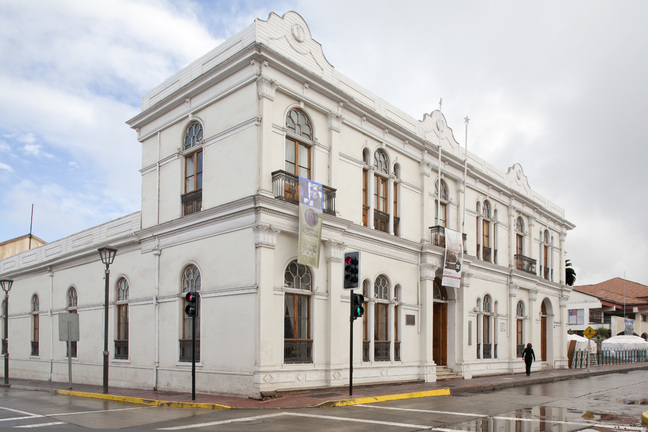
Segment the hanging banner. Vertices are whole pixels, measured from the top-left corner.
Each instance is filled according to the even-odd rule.
[[[442,281],[442,285],[448,287],[459,288],[461,280],[462,256],[463,248],[462,233],[445,228],[445,256]]]
[[[304,265],[310,266],[318,269],[320,252],[321,240],[323,197],[323,190],[322,185],[305,178],[299,177],[299,236],[298,263]]]
[[[634,320],[632,319],[624,319],[625,328],[624,330],[624,334],[627,335],[633,335],[634,333]]]

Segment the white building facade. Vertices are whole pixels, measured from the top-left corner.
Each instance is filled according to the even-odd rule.
[[[128,122],[142,144],[142,211],[0,261],[0,277],[14,279],[9,306],[10,376],[67,381],[66,343],[58,341],[58,314],[77,313],[81,324],[80,339],[73,348],[73,381],[99,384],[102,379],[104,269],[96,249],[107,244],[119,250],[110,272],[110,386],[180,390],[191,389],[190,319],[184,315],[184,292],[199,290],[197,391],[258,397],[284,390],[348,385],[349,372],[349,291],[343,289],[343,255],[350,251],[360,251],[360,289],[365,295],[365,315],[354,322],[354,384],[435,380],[443,367],[466,377],[523,371],[520,348],[530,341],[535,347],[538,368],[566,368],[567,299],[571,291],[564,281],[565,236],[573,226],[560,208],[531,190],[518,163],[503,173],[460,146],[439,110],[415,120],[364,89],[332,68],[301,16],[292,12],[257,21],[144,96],[142,112]],[[318,268],[298,265],[298,175],[324,185],[324,200],[321,255]],[[444,257],[444,227],[464,234],[463,272],[459,289],[440,283]]]

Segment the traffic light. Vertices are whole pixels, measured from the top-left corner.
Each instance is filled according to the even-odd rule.
[[[187,292],[185,298],[185,314],[189,317],[196,317],[197,313],[197,303],[199,295],[197,292]]]
[[[344,260],[344,289],[350,289],[357,288],[359,285],[359,252],[351,252],[345,253]]]
[[[362,317],[364,313],[364,309],[363,305],[364,301],[364,296],[360,294],[352,294],[352,305],[353,317],[354,321],[357,318]]]

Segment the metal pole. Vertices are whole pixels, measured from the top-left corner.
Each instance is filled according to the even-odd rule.
[[[8,338],[8,292],[5,291],[5,301],[4,320],[5,336],[4,334],[5,342],[5,350],[4,371],[4,384],[9,384],[9,361]]]
[[[109,359],[108,344],[108,324],[109,288],[109,264],[106,264],[105,275],[105,292],[104,315],[104,341],[103,364],[103,393],[108,393],[108,363]]]
[[[192,319],[192,400],[195,400],[195,365],[196,361],[195,356],[195,349],[196,341],[195,328],[196,330],[195,321],[195,313]],[[196,312],[197,314],[198,308],[196,303]]]
[[[71,323],[72,322],[68,321],[67,326],[67,338],[68,360],[68,365],[69,385],[69,389],[72,389],[72,372],[71,351]]]
[[[353,320],[354,322],[353,315],[353,290],[350,290],[350,352],[349,359],[350,357],[349,376],[349,396],[353,396]]]

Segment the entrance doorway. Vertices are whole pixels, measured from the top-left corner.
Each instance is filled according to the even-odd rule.
[[[448,318],[448,301],[446,289],[441,284],[441,280],[437,278],[434,282],[433,324],[433,361],[438,365],[447,366],[448,334],[447,328]]]

